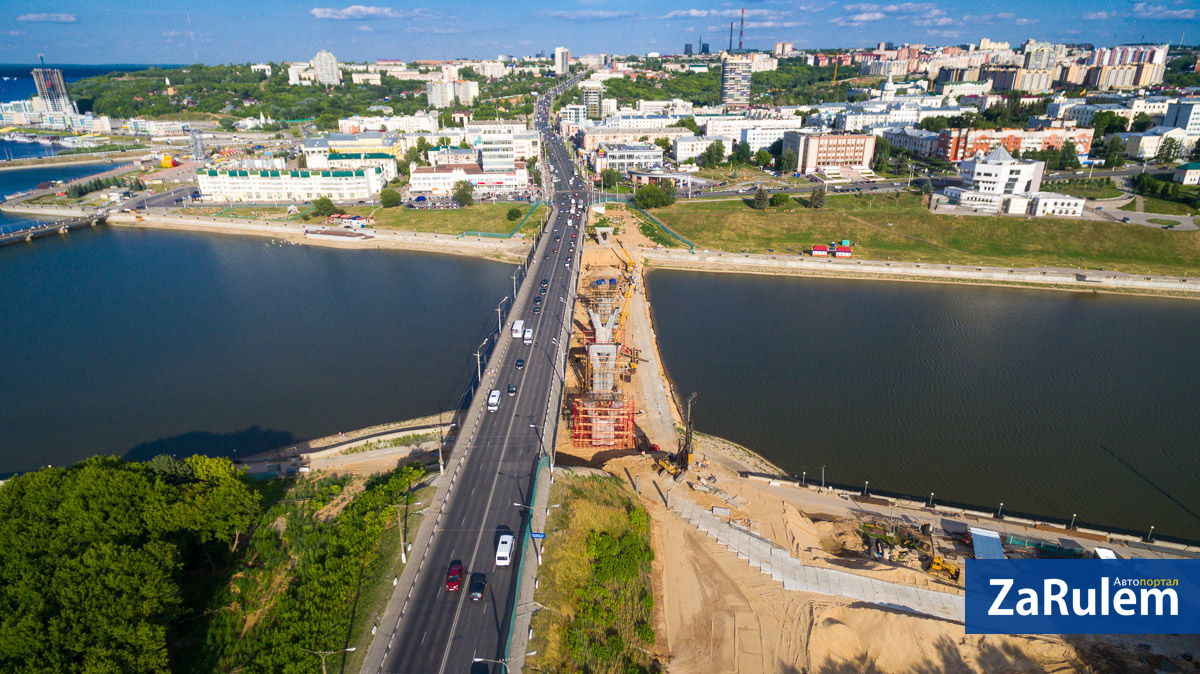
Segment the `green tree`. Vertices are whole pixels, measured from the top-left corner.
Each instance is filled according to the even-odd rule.
[[[933,117],[928,117],[919,121],[917,127],[919,129],[934,132],[939,132],[944,129],[949,128],[950,124],[948,118],[944,116],[937,116]]]
[[[685,128],[690,130],[695,134],[699,134],[699,128],[693,116],[676,121],[668,127]]]
[[[1118,137],[1114,135],[1105,140],[1099,153],[1104,159],[1106,168],[1121,168],[1125,163],[1125,156],[1124,158],[1125,147],[1124,142]]]
[[[784,150],[780,156],[779,164],[781,172],[786,173],[790,173],[796,170],[798,161],[796,152],[790,149]]]
[[[471,206],[474,202],[474,186],[467,181],[463,180],[454,183],[452,190],[452,195],[458,202],[464,206]]]
[[[791,198],[786,194],[781,193],[778,193],[771,195],[770,204],[773,207],[781,207],[787,205]]]
[[[322,196],[313,200],[312,214],[319,217],[327,217],[336,213],[343,212],[333,204],[332,200],[328,197]]]
[[[219,120],[219,127],[222,131],[229,132],[234,132],[236,119],[226,117]]]
[[[725,159],[725,147],[723,141],[719,140],[715,140],[709,144],[697,159],[697,163],[706,168],[714,168],[721,165]]]
[[[620,171],[611,168],[607,168],[601,172],[600,178],[602,186],[609,189],[613,188],[621,184],[623,177]]]
[[[746,165],[751,163],[751,154],[749,144],[745,142],[735,142],[734,143],[733,162],[742,165]]]
[[[338,129],[339,116],[334,113],[324,113],[316,116],[315,124],[318,129],[329,131],[336,130]]]
[[[664,137],[654,139],[654,144],[661,148],[665,154],[670,154],[672,147],[671,142],[668,138]]]
[[[1161,142],[1157,152],[1153,160],[1158,163],[1168,163],[1173,162],[1178,159],[1181,153],[1181,144],[1179,140],[1175,138],[1164,138]]]
[[[771,164],[773,160],[773,158],[768,150],[764,149],[760,149],[754,156],[754,164],[760,167],[765,167]]]
[[[809,199],[809,207],[813,209],[820,209],[824,207],[826,196],[826,191],[824,186],[818,186],[813,189]]]
[[[1104,110],[1095,114],[1092,121],[1092,125],[1094,129],[1093,146],[1101,143],[1103,137],[1109,134],[1114,133],[1124,132],[1128,125],[1129,121],[1124,117],[1108,110]]]
[[[507,211],[506,215],[508,222],[514,222],[520,218],[522,214],[521,209],[513,207]]]
[[[1154,125],[1154,120],[1151,116],[1144,112],[1139,112],[1135,117],[1129,127],[1131,132],[1142,132],[1150,128]]]
[[[393,208],[401,205],[402,201],[401,195],[396,189],[386,188],[380,192],[380,203],[383,208]]]
[[[767,193],[763,187],[759,186],[752,201],[752,207],[756,209],[765,209],[769,204],[769,198]]]
[[[639,187],[635,192],[634,197],[635,204],[641,209],[646,210],[653,208],[662,208],[671,205],[675,200],[673,193],[669,192],[658,185],[651,184]]]

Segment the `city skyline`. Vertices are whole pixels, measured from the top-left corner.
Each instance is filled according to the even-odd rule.
[[[329,49],[342,61],[367,61],[379,58],[494,58],[497,54],[530,55],[562,45],[575,55],[593,53],[643,54],[654,50],[666,54],[683,53],[683,44],[704,38],[715,52],[728,46],[729,22],[740,22],[743,6],[731,3],[671,2],[651,8],[629,1],[582,0],[573,3],[529,2],[518,8],[475,2],[370,4],[292,4],[274,0],[249,5],[221,0],[157,4],[153,10],[44,4],[21,0],[6,11],[8,28],[0,32],[0,63],[33,63],[43,53],[48,63],[68,64],[229,62],[307,60],[316,49]],[[869,47],[881,41],[933,44],[976,42],[982,38],[1019,43],[1027,38],[1102,46],[1132,42],[1177,43],[1188,34],[1200,37],[1200,12],[1184,0],[1097,3],[1072,0],[1050,4],[1027,0],[1014,0],[1001,6],[987,2],[819,3],[800,5],[763,0],[745,3],[745,48],[769,50],[776,41],[792,42],[797,49]],[[740,38],[735,24],[733,42]],[[101,42],[98,36],[117,36]]]

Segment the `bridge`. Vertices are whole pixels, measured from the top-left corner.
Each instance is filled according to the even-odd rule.
[[[108,210],[100,210],[94,213],[81,215],[63,219],[48,223],[35,221],[27,223],[21,223],[15,227],[0,231],[0,247],[21,242],[29,242],[34,239],[53,234],[66,234],[73,230],[88,227],[92,227],[104,224],[107,220]]]
[[[516,287],[507,316],[498,316],[494,341],[481,352],[492,354],[479,369],[480,378],[471,403],[462,418],[435,495],[415,538],[422,548],[413,551],[368,651],[363,673],[501,672],[507,669],[522,569],[534,561],[530,530],[534,494],[549,487],[547,479],[558,424],[570,323],[573,313],[582,246],[585,233],[586,193],[574,175],[570,158],[561,141],[552,135],[548,121],[552,96],[574,83],[570,80],[538,100],[536,121],[543,138],[545,175],[552,184],[550,193],[551,216],[534,243],[520,286]],[[496,542],[507,533],[516,538],[510,566],[496,565]],[[452,561],[461,561],[465,572],[462,591],[445,590],[446,571]],[[470,577],[480,572],[487,577],[484,599],[472,602],[466,590]],[[516,319],[532,332],[532,344],[512,335]],[[498,410],[486,412],[483,404],[492,390],[501,392]]]

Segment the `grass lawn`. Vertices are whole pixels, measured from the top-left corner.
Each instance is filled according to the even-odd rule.
[[[531,620],[534,636],[528,650],[538,652],[526,661],[530,668],[545,671],[628,672],[631,666],[649,667],[651,659],[642,649],[654,644],[652,617],[654,601],[649,572],[651,559],[648,517],[624,482],[614,477],[578,476],[557,479],[550,489],[550,502],[563,505],[553,510],[548,525],[544,559],[534,600],[549,609],[536,612]]]
[[[1143,197],[1144,201],[1144,212],[1166,215],[1188,215],[1196,213],[1197,210],[1185,204],[1152,197]],[[1131,202],[1119,208],[1122,210],[1133,212],[1137,211],[1136,202]]]
[[[909,193],[898,196],[857,197],[845,195],[827,196],[826,207],[818,211],[807,210],[798,201],[794,209],[783,208],[772,212],[755,211],[739,200],[676,204],[653,214],[702,249],[764,253],[769,249],[790,254],[820,243],[848,239],[856,244],[855,255],[870,259],[1020,266],[1104,267],[1113,270],[1179,275],[1200,269],[1200,232],[1169,232],[1131,223],[1045,218],[934,215],[921,205],[920,195]]]
[[[1087,199],[1108,199],[1121,197],[1124,193],[1113,185],[1105,184],[1101,181],[1078,184],[1068,184],[1064,182],[1051,182],[1043,184],[1043,190],[1060,193]]]
[[[1180,224],[1176,221],[1163,218],[1148,218],[1147,222],[1154,224],[1163,225],[1177,225]]]
[[[476,204],[467,208],[448,210],[422,210],[399,207],[387,209],[377,209],[373,207],[356,207],[347,209],[348,213],[366,215],[374,213],[376,227],[447,234],[457,234],[469,231],[475,231],[508,234],[520,219],[511,223],[506,216],[509,209],[515,207],[521,209],[523,218],[529,207],[529,203],[517,202],[516,203]],[[526,219],[521,231],[528,234],[536,231],[541,225],[541,219],[546,215],[546,207],[540,204],[536,211]]]

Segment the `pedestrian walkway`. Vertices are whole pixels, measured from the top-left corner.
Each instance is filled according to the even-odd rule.
[[[807,566],[791,556],[785,549],[762,537],[731,525],[677,494],[671,495],[671,510],[713,538],[763,573],[783,585],[784,589],[843,597],[891,609],[935,617],[959,623],[963,622],[965,614],[964,598],[959,595],[926,590],[834,570]]]

